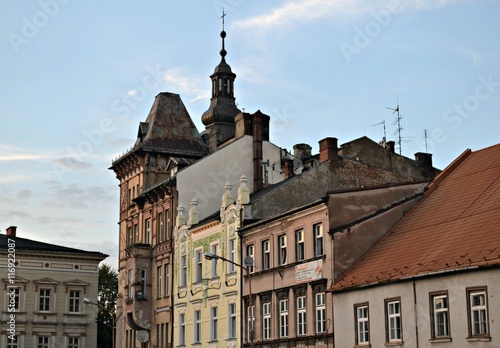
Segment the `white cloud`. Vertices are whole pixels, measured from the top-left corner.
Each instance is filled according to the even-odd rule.
[[[173,86],[174,90],[180,90],[179,94],[188,96],[190,102],[194,102],[203,99],[209,98],[210,95],[208,94],[206,86],[206,77],[204,77],[193,75],[189,75],[184,68],[172,68],[167,70],[163,76],[164,81],[168,85]]]

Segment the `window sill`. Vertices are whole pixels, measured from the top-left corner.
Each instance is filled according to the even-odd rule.
[[[491,337],[489,336],[483,336],[479,337],[468,337],[465,339],[469,342],[487,342],[491,341]]]
[[[436,343],[443,343],[452,342],[452,338],[450,337],[445,337],[441,338],[434,338],[429,340],[429,342],[433,344]]]
[[[392,342],[386,342],[385,345],[387,347],[402,347],[404,346],[404,342],[402,341],[396,341]]]
[[[371,344],[369,343],[365,343],[367,344],[359,344],[352,346],[355,348],[362,348],[371,347]]]

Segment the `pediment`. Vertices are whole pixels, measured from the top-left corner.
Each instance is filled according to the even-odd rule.
[[[36,284],[55,285],[58,285],[60,282],[50,278],[40,278],[42,279],[34,280],[35,285]]]

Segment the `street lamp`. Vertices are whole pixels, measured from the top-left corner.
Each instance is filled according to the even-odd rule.
[[[115,313],[111,310],[108,308],[97,302],[94,302],[87,298],[85,298],[84,297],[83,302],[85,305],[93,305],[106,311],[109,313],[112,319],[112,348],[115,348]]]
[[[249,304],[250,312],[252,309],[252,296],[251,279],[249,269],[253,264],[253,260],[251,257],[247,256],[244,261],[245,261],[245,266],[244,266],[226,258],[215,254],[207,252],[203,255],[206,260],[211,260],[215,259],[218,260],[222,260],[237,266],[246,271],[248,279],[249,287]],[[250,347],[254,348],[254,343],[253,338],[254,334],[253,327],[253,322],[251,319],[248,324],[249,325]]]

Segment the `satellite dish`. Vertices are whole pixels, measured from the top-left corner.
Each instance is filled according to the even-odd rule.
[[[137,340],[141,343],[147,342],[149,340],[149,336],[148,332],[144,330],[141,330],[137,332],[136,336]]]

